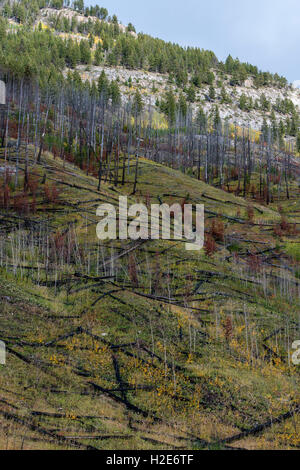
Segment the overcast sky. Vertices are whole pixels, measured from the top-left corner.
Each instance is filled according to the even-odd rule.
[[[240,0],[128,0],[86,0],[85,4],[98,4],[107,8],[111,15],[115,13],[123,24],[131,22],[136,26],[137,32],[144,32],[171,42],[175,42],[185,46],[196,46],[214,51],[219,59],[224,60],[229,54],[242,60],[256,65],[263,70],[278,73],[287,77],[289,81],[300,80],[299,54],[300,38],[300,0],[254,0],[248,1]]]

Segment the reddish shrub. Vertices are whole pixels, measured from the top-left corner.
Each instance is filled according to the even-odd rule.
[[[224,332],[227,343],[229,343],[230,340],[233,334],[233,327],[231,318],[228,316],[225,321],[223,325]]]
[[[62,233],[58,232],[54,237],[54,242],[55,248],[58,254],[62,254],[61,253],[63,249],[65,244],[66,234],[67,233]]]
[[[234,180],[238,179],[238,169],[236,168],[231,168],[231,179],[235,179]]]
[[[7,184],[3,187],[0,187],[0,207],[4,209],[9,209],[10,205],[10,189],[8,185]]]
[[[288,222],[288,221],[284,215],[281,216],[281,221],[279,224],[275,225],[273,230],[275,235],[279,237],[281,237],[284,235],[288,235],[292,236],[297,234],[297,228],[296,224],[292,224]]]
[[[28,177],[28,188],[30,192],[31,192],[33,196],[35,196],[37,191],[38,185],[39,185],[38,178],[29,174]]]
[[[58,202],[59,198],[59,193],[54,183],[53,183],[51,187],[46,183],[44,189],[46,201],[50,203],[55,204]]]
[[[210,257],[211,256],[217,251],[217,246],[215,241],[213,237],[209,234],[208,233],[205,237],[205,241],[204,246],[205,254]]]
[[[224,240],[224,232],[225,230],[223,221],[220,219],[214,219],[211,226],[210,231],[211,236],[217,241],[219,241],[223,242]]]
[[[261,262],[260,258],[256,255],[254,254],[250,254],[247,259],[247,263],[249,267],[250,271],[256,273],[256,272],[260,272],[261,268]]]
[[[289,232],[290,230],[290,225],[287,220],[286,217],[282,216],[280,224],[280,227],[283,232]]]
[[[70,263],[72,259],[72,255],[74,248],[75,243],[73,235],[69,231],[61,232],[60,231],[52,236],[51,240],[51,244],[50,257],[53,262],[57,262],[59,260],[63,260],[67,263]],[[84,257],[84,253],[80,251],[80,256]]]
[[[270,180],[273,184],[278,185],[280,181],[280,175],[271,175],[270,178]]]
[[[13,205],[15,212],[16,212],[21,215],[26,214],[26,215],[29,213],[30,209],[30,205],[28,199],[28,197],[26,193],[20,193],[14,197]]]
[[[8,185],[6,183],[3,194],[3,199],[4,207],[7,208],[9,207],[10,203],[10,189]]]
[[[278,225],[275,225],[273,229],[274,235],[280,238],[283,236],[283,232],[280,227],[280,224],[276,224]]]

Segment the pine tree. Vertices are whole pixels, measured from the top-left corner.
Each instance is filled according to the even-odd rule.
[[[210,100],[214,101],[216,97],[215,89],[213,85],[211,85],[209,89],[209,96]]]
[[[267,123],[266,118],[264,118],[263,123],[261,130],[262,134],[263,142],[267,142],[269,137],[269,127]]]
[[[127,31],[129,32],[133,32],[136,33],[136,30],[133,24],[131,23],[129,23],[127,27]]]
[[[116,80],[113,80],[110,85],[110,97],[112,101],[112,105],[115,106],[119,106],[121,102],[121,94],[118,83]]]
[[[240,96],[239,105],[240,109],[243,111],[247,110],[247,97],[244,93]]]
[[[278,130],[278,134],[279,144],[280,148],[284,148],[284,140],[285,132],[286,132],[284,124],[282,120],[280,120]]]
[[[81,55],[80,50],[77,44],[71,40],[69,40],[67,44],[67,57],[66,57],[68,65],[72,68],[74,68],[77,66],[81,59]]]
[[[200,106],[197,113],[196,121],[199,126],[201,131],[205,131],[207,122],[207,118],[205,113],[202,107]]]
[[[221,103],[224,104],[230,104],[231,102],[231,100],[229,96],[226,91],[225,87],[223,86],[222,85],[221,92]]]
[[[97,86],[99,94],[104,102],[105,104],[108,100],[109,96],[109,81],[104,71],[105,70],[103,70],[98,80],[98,84]]]
[[[103,61],[103,57],[102,50],[100,45],[98,45],[95,52],[94,60],[94,64],[95,66],[99,66],[102,62]]]
[[[81,63],[89,65],[91,61],[91,52],[90,47],[88,41],[82,40],[80,43],[80,49]]]
[[[187,103],[184,95],[181,93],[179,97],[178,106],[180,114],[183,118],[185,118],[187,114]]]
[[[277,138],[278,134],[278,130],[276,118],[274,110],[272,110],[271,118],[272,128],[272,135],[274,142]]]
[[[138,89],[135,94],[133,103],[133,107],[135,114],[139,115],[142,112],[143,108],[143,102],[142,97]]]
[[[263,93],[260,98],[260,102],[261,108],[263,111],[267,111],[267,113],[270,109],[270,103],[266,97],[264,93]]]
[[[81,13],[85,12],[84,11],[84,1],[82,0],[75,0],[73,6],[75,10]]]
[[[170,124],[172,124],[175,122],[176,114],[176,103],[173,91],[171,90],[172,89],[168,90],[165,97],[160,104],[161,111],[165,113],[167,116],[169,120]]]
[[[196,94],[195,89],[193,85],[191,85],[188,89],[186,94],[187,96],[187,101],[188,101],[192,103],[194,103],[196,99]]]
[[[214,118],[214,129],[216,130],[220,127],[221,123],[221,119],[218,106],[215,107]]]
[[[299,123],[299,119],[295,112],[292,116],[290,130],[290,134],[291,136],[296,137],[298,132]]]

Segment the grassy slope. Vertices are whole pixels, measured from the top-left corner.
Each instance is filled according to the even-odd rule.
[[[1,247],[2,267],[0,271],[0,337],[8,346],[7,366],[0,366],[0,448],[66,448],[73,447],[105,449],[223,448],[222,440],[287,413],[299,402],[299,369],[289,364],[288,351],[293,340],[298,339],[296,329],[299,316],[298,294],[299,288],[293,264],[297,256],[297,245],[284,238],[275,238],[271,225],[279,222],[280,216],[275,207],[266,208],[255,204],[254,223],[247,222],[247,202],[170,169],[147,161],[140,164],[138,192],[131,200],[206,203],[206,229],[218,213],[225,222],[226,243],[218,243],[218,252],[210,258],[203,253],[186,252],[182,243],[151,241],[141,244],[127,256],[126,251],[140,244],[132,242],[114,242],[98,248],[95,230],[96,208],[102,200],[117,203],[118,193],[131,194],[132,184],[113,189],[110,184],[103,184],[101,194],[97,192],[97,181],[72,166],[54,160],[46,154],[41,165],[35,167],[30,160],[30,171],[38,180],[36,214],[29,215],[1,212],[0,222],[3,229]],[[299,444],[299,417],[295,417],[255,435],[231,441],[230,445],[246,448],[290,448]],[[47,204],[41,179],[47,169],[47,183],[59,188],[59,201]],[[50,234],[45,257],[40,246],[33,249],[27,234],[33,220],[32,238],[42,239],[43,228]],[[257,272],[249,270],[249,252],[259,253],[263,263]],[[64,244],[69,235],[72,242],[72,252],[69,260],[55,254]],[[291,221],[295,219],[300,201],[294,187],[294,208],[283,207]],[[100,265],[105,258],[105,271],[97,270],[96,259]],[[121,255],[111,267],[110,256]],[[112,279],[99,280],[103,276],[115,275]],[[292,258],[286,255],[287,242]],[[266,340],[277,329],[277,334]],[[35,270],[24,268],[33,265]]]

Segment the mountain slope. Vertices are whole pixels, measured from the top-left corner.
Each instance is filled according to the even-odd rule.
[[[188,100],[189,108],[195,117],[200,106],[210,116],[218,105],[221,118],[240,126],[260,130],[265,121],[287,136],[296,137],[299,127],[300,91],[290,86],[284,78],[265,72],[259,71],[257,67],[234,60],[230,55],[224,64],[218,60],[213,52],[190,48],[185,49],[150,37],[141,33],[137,35],[133,26],[127,27],[119,23],[116,16],[110,17],[101,15],[100,10],[86,9],[54,8],[48,7],[36,11],[23,0],[16,9],[3,7],[4,16],[10,18],[8,31],[14,33],[23,28],[22,24],[27,22],[32,29],[50,32],[68,42],[68,49],[72,48],[70,42],[87,44],[79,52],[74,50],[65,60],[65,74],[70,70],[77,69],[84,80],[97,81],[103,69],[111,80],[118,80],[123,97],[134,95],[137,89],[141,93],[144,105],[156,108],[163,100],[166,90],[171,89],[179,100],[181,93]],[[21,14],[23,3],[28,9],[28,18]]]
[[[109,18],[107,10],[96,7],[85,9],[81,0],[74,2],[74,9],[62,9],[62,0],[33,2],[22,0],[2,4],[0,23],[0,77],[6,84],[6,105],[0,106],[0,340],[6,343],[7,363],[0,367],[0,447],[4,449],[55,448],[106,449],[293,449],[299,446],[299,366],[295,364],[294,341],[299,340],[299,237],[300,211],[299,116],[287,80],[229,58],[222,64],[211,51],[178,47],[136,32],[132,24],[122,28],[115,16]],[[205,244],[201,252],[186,251],[184,241],[164,240],[127,240],[99,241],[96,234],[98,205],[110,203],[117,209],[120,196],[126,195],[130,203],[155,204],[205,204]],[[226,112],[229,119],[222,120],[220,114]]]
[[[35,182],[24,207],[15,202],[15,211],[1,211],[1,267],[0,279],[1,317],[1,337],[7,344],[7,366],[0,366],[1,416],[1,448],[23,448],[172,449],[221,448],[228,446],[247,448],[292,448],[299,445],[298,425],[299,371],[291,363],[289,354],[292,341],[297,337],[299,276],[284,248],[294,240],[290,236],[279,243],[272,229],[282,220],[275,207],[254,206],[254,218],[248,219],[248,204],[243,200],[158,164],[143,160],[140,165],[138,191],[130,200],[176,202],[187,200],[194,203],[204,202],[206,207],[206,228],[217,240],[216,250],[210,255],[185,252],[184,244],[166,241],[97,243],[95,229],[97,221],[96,208],[102,200],[117,204],[118,193],[131,194],[133,184],[128,184],[121,190],[104,181],[101,192],[97,192],[97,180],[45,153],[39,165],[29,158],[29,173]],[[224,241],[221,231],[212,230],[211,220],[224,222]],[[35,199],[35,211],[23,208]],[[25,161],[22,157],[19,167],[24,169]],[[270,429],[270,416],[273,423],[279,422]],[[291,214],[288,222],[296,221]]]

